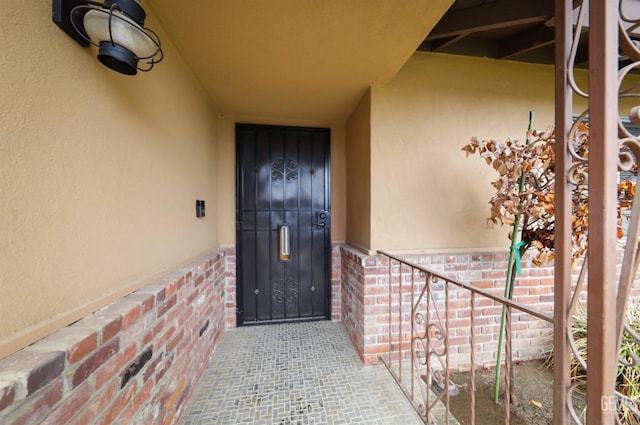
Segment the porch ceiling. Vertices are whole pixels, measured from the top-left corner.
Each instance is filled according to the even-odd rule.
[[[145,5],[153,11],[168,36],[222,114],[258,117],[275,117],[327,121],[346,118],[369,85],[389,82],[450,6],[454,0],[350,0],[277,0],[261,1],[231,0],[196,0],[185,2],[170,0],[147,0]]]
[[[555,27],[554,22],[554,0],[456,0],[417,50],[506,59],[552,64],[554,60]]]
[[[417,49],[420,51],[427,51],[547,64],[553,64],[555,60],[555,0],[456,0]],[[582,34],[576,56],[576,67],[588,67],[588,35]],[[640,16],[640,5],[633,1],[625,1],[622,5],[625,14],[634,17]],[[575,25],[578,17],[580,1],[574,0],[573,20]],[[634,29],[631,33],[635,39],[640,38],[638,30]],[[583,31],[588,32],[588,17]],[[629,61],[622,59],[621,66],[625,66]]]

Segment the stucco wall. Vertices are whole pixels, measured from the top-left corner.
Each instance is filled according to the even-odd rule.
[[[365,250],[371,246],[371,118],[371,90],[367,90],[347,121],[347,135],[346,154],[348,166],[347,171],[347,243]]]
[[[489,230],[484,224],[489,212],[488,201],[493,193],[489,182],[497,176],[479,157],[466,158],[460,148],[474,136],[502,141],[509,137],[525,139],[529,110],[536,109],[535,125],[540,128],[554,123],[554,80],[553,67],[512,62],[438,54],[416,53],[388,86],[372,88],[372,216],[371,247],[375,249],[427,251],[505,249],[507,229]]]
[[[0,203],[0,357],[61,326],[71,322],[148,282],[152,277],[218,247],[217,214],[217,117],[198,85],[153,17],[148,17],[147,26],[161,31],[166,59],[151,72],[129,77],[108,70],[95,59],[95,51],[82,48],[51,22],[51,1],[27,2],[19,0],[3,0],[0,23]],[[205,199],[208,214],[203,220],[195,218],[195,199]]]

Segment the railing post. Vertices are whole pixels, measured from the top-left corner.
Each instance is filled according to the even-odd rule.
[[[475,369],[475,356],[476,344],[475,340],[476,332],[475,326],[476,321],[475,302],[475,293],[471,292],[470,297],[470,339],[471,349],[470,353],[471,373],[471,390],[470,395],[471,401],[470,406],[471,410],[470,415],[470,424],[475,425],[476,384]]]
[[[615,409],[603,408],[603,400],[613,400],[617,362],[616,319],[616,238],[618,141],[617,136],[618,108],[617,81],[618,59],[618,1],[604,0],[591,0],[589,15],[589,91],[590,129],[589,152],[589,213],[588,294],[587,401],[587,425],[613,424],[616,417]]]
[[[403,328],[402,307],[403,303],[402,302],[404,294],[403,291],[403,264],[399,262],[399,271],[398,273],[399,277],[398,308],[398,348],[399,352],[398,369],[398,374],[400,382],[402,382],[403,378]]]
[[[429,274],[425,274],[425,291],[427,295],[426,312],[426,318],[427,322],[425,323],[426,329],[426,333],[427,347],[431,347],[431,331],[429,327],[432,315],[431,308],[431,304],[429,300],[431,296],[430,291],[430,278]],[[425,375],[426,377],[425,382],[428,388],[431,385],[433,377],[430,365],[431,365],[431,350],[427,349],[425,353]],[[430,418],[431,412],[431,407],[429,401],[428,391],[425,395],[425,405],[427,422]]]
[[[567,333],[570,329],[569,322],[569,309],[571,293],[571,187],[566,175],[571,165],[571,157],[568,151],[567,143],[571,126],[573,93],[569,83],[569,61],[572,42],[572,20],[573,0],[556,0],[555,8],[556,12],[555,75],[555,107],[556,149],[555,212],[554,310],[554,356],[555,360],[554,371],[554,415],[553,424],[558,425],[565,425],[569,423],[567,396],[570,383],[570,349]]]
[[[411,308],[410,318],[411,324],[411,332],[409,336],[411,345],[410,349],[413,353],[413,333],[414,335],[413,326],[413,320],[415,313],[415,274],[418,270],[411,268],[411,297],[410,295],[411,304],[410,308]],[[415,396],[415,386],[416,382],[415,375],[416,375],[415,370],[415,362],[412,355],[411,364],[411,394],[412,400]]]
[[[389,283],[388,315],[388,357],[387,361],[390,366],[393,362],[393,346],[392,342],[393,330],[392,304],[393,298],[393,260],[389,258]]]
[[[450,303],[449,284],[445,279],[444,283],[445,301],[445,309],[444,313],[445,321],[445,339],[444,337],[445,345],[445,355],[444,378],[445,404],[446,409],[445,412],[445,423],[450,424],[450,386],[449,371],[451,366],[450,363],[450,349],[449,345],[450,331]]]

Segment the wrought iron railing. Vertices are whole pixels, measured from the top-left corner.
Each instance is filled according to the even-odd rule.
[[[637,396],[631,397],[617,390],[620,367],[639,368],[640,362],[637,351],[621,355],[621,349],[625,344],[640,347],[640,334],[628,321],[629,300],[640,263],[640,203],[634,199],[629,222],[626,246],[620,271],[616,272],[616,230],[614,224],[616,208],[616,171],[631,171],[637,175],[637,163],[640,152],[640,134],[628,130],[618,115],[624,110],[633,124],[640,123],[640,109],[637,105],[640,93],[635,74],[640,67],[640,9],[637,1],[627,0],[608,1],[556,0],[556,174],[555,219],[555,351],[557,362],[555,374],[555,424],[640,424],[640,402]],[[592,207],[589,216],[589,252],[577,285],[571,277],[572,231],[572,193],[581,185],[588,188],[588,202]],[[575,325],[578,301],[587,292],[585,320],[589,330],[586,350],[578,349],[572,329]],[[589,38],[588,84],[581,84],[576,76],[584,41]],[[576,138],[588,120],[589,126],[588,155],[575,149]],[[587,414],[577,411],[572,401],[577,388],[586,393]],[[576,359],[583,371],[578,379],[570,374],[570,357]],[[577,105],[585,105],[585,100],[589,107],[582,107],[577,120],[571,119]],[[621,416],[621,410],[626,410],[632,419]],[[574,101],[574,97],[584,99],[582,103]]]
[[[380,252],[389,259],[389,280],[388,353],[381,354],[380,358],[392,375],[425,424],[450,424],[463,423],[456,418],[463,411],[465,424],[475,424],[477,415],[476,371],[480,368],[495,365],[496,355],[503,348],[498,346],[500,321],[504,307],[506,320],[503,363],[504,370],[503,397],[503,417],[505,425],[511,423],[512,371],[512,353],[513,349],[512,324],[518,321],[520,331],[525,327],[542,327],[552,330],[553,318],[550,314],[532,309],[522,304],[431,270],[402,257],[387,253]],[[467,372],[469,400],[465,407],[453,402],[459,391],[457,384],[451,377],[457,371]]]

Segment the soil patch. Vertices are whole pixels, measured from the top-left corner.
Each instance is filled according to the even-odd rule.
[[[549,425],[553,423],[553,371],[546,366],[542,361],[532,361],[514,365],[512,386],[517,400],[512,402],[510,424],[515,425]],[[476,396],[475,402],[476,424],[481,425],[493,425],[504,424],[504,369],[502,370],[500,403],[496,404],[493,399],[495,374],[495,370],[480,370],[475,373]],[[471,393],[470,373],[457,373],[451,375],[451,380],[459,387],[459,395],[450,398],[452,413],[462,425],[471,423],[470,417]]]

